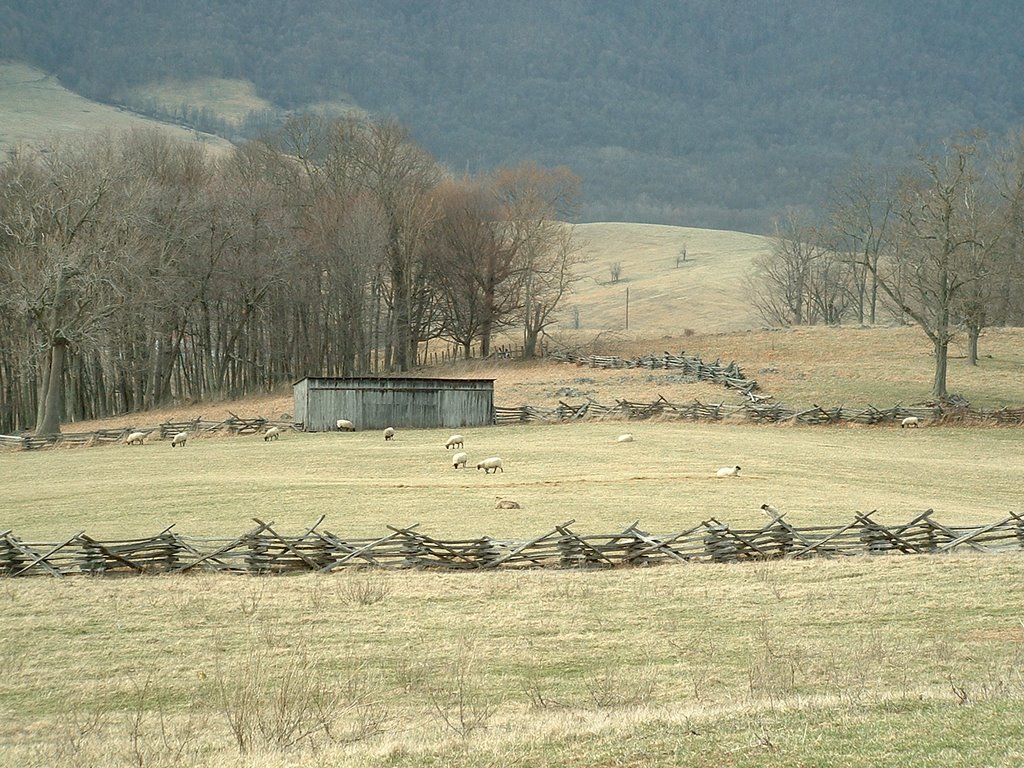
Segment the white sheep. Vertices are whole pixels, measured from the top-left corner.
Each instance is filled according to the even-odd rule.
[[[263,437],[264,441],[277,440],[282,432],[281,427],[273,426],[266,430]]]
[[[464,447],[464,437],[460,434],[454,434],[450,436],[445,444],[445,449],[458,447],[460,448]]]
[[[738,476],[741,469],[741,467],[737,465],[732,467],[723,467],[717,470],[716,475],[718,477],[725,477]]]
[[[476,468],[479,470],[484,468],[485,474],[495,473],[499,470],[504,471],[503,468],[502,459],[496,456],[487,458],[477,463]]]
[[[175,434],[172,438],[171,443],[171,447],[173,448],[179,445],[185,447],[188,437],[188,433],[184,431]]]
[[[496,509],[521,509],[521,505],[516,501],[509,499],[505,499],[499,496],[500,497],[496,497]]]
[[[454,455],[452,460],[452,464],[453,468],[457,469],[460,467],[465,468],[469,458],[467,453],[463,452],[459,452]]]
[[[393,440],[395,433],[395,429],[390,426],[384,429],[384,440],[387,441]]]
[[[352,421],[345,419],[337,419],[336,426],[338,431],[355,431],[355,427]]]
[[[135,431],[129,434],[126,439],[126,444],[131,445],[136,444],[143,445],[146,437],[148,436],[149,432]]]
[[[620,435],[616,438],[616,442],[618,443],[633,442],[634,440],[632,433],[625,433]]]
[[[901,428],[911,427],[916,428],[920,426],[920,418],[916,416],[911,416],[904,418],[901,422]]]

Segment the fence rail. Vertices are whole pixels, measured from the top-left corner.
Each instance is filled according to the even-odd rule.
[[[419,530],[417,525],[402,527],[388,526],[388,533],[374,538],[341,537],[323,527],[324,516],[298,535],[284,535],[274,529],[273,523],[255,519],[256,527],[233,539],[203,538],[179,535],[169,526],[151,538],[98,541],[82,531],[60,542],[25,542],[9,530],[0,532],[0,577],[184,573],[193,570],[260,575],[335,571],[355,568],[477,570],[504,568],[617,568],[671,563],[722,563],[795,558],[947,553],[962,550],[992,553],[1024,551],[1024,515],[1011,513],[1004,519],[986,525],[956,526],[936,522],[930,509],[904,524],[887,526],[874,519],[875,512],[856,513],[852,521],[841,525],[793,527],[781,515],[760,528],[735,529],[714,517],[692,528],[668,534],[653,534],[639,529],[639,520],[616,534],[583,534],[572,529],[573,519],[526,539],[498,539],[487,536],[454,540],[438,540]]]
[[[214,434],[251,435],[257,434],[272,426],[284,429],[301,430],[301,424],[283,420],[270,420],[260,417],[245,419],[232,414],[229,418],[219,421],[203,420],[199,418],[185,421],[167,422],[144,427],[132,426],[83,432],[70,432],[46,436],[26,435],[22,436],[0,435],[0,448],[4,446],[28,450],[59,446],[91,446],[124,442],[129,434],[136,431],[145,433],[147,440],[165,440],[182,431],[194,434]]]

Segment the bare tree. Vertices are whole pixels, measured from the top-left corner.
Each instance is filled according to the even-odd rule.
[[[869,266],[878,279],[880,287],[904,313],[918,324],[932,342],[935,361],[935,370],[931,394],[936,398],[947,397],[948,346],[956,330],[957,313],[965,311],[969,289],[988,277],[987,265],[998,241],[986,225],[984,180],[978,166],[978,137],[973,136],[960,143],[949,143],[940,156],[919,158],[918,171],[901,179],[894,208],[896,218],[891,254],[876,266]]]
[[[775,222],[775,233],[769,253],[755,259],[748,283],[748,294],[764,320],[773,325],[799,325],[811,322],[812,314],[811,289],[813,285],[813,269],[816,261],[825,256],[828,250],[822,243],[818,231],[805,216],[795,211],[788,211],[784,219]]]
[[[358,189],[373,196],[387,222],[386,273],[380,290],[390,311],[389,356],[398,370],[407,370],[415,363],[418,344],[428,336],[433,297],[425,278],[424,246],[434,219],[431,193],[440,181],[440,171],[435,161],[412,141],[405,130],[394,121],[368,122],[352,119],[333,123],[326,163],[328,171],[335,179],[345,178]]]
[[[35,432],[39,435],[59,434],[64,408],[65,375],[72,349],[98,345],[111,318],[126,305],[127,276],[138,246],[137,230],[132,222],[137,181],[113,163],[114,148],[109,137],[79,144],[58,146],[34,159],[16,165],[7,203],[6,226],[13,234],[4,258],[6,271],[17,272],[14,303],[28,320],[27,328],[36,338],[41,375]]]
[[[499,169],[494,176],[494,189],[500,203],[507,240],[514,244],[520,265],[522,294],[521,311],[525,358],[535,357],[541,333],[554,322],[563,299],[569,294],[580,277],[575,269],[583,260],[582,250],[575,238],[571,223],[578,215],[581,180],[565,167],[544,168],[532,163],[524,163],[514,168]]]
[[[853,270],[858,322],[876,324],[878,304],[878,266],[881,255],[888,244],[893,214],[893,194],[885,171],[870,172],[861,165],[855,165],[833,190],[830,218],[836,250],[847,255]]]

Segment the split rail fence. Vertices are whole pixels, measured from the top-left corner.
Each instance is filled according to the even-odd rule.
[[[772,395],[759,393],[760,387],[756,381],[746,378],[738,364],[705,363],[699,356],[675,355],[666,352],[661,355],[648,355],[635,358],[621,358],[613,356],[581,356],[568,353],[552,353],[549,357],[566,363],[596,368],[678,369],[698,381],[712,381],[739,392],[747,398],[742,404],[705,403],[695,400],[690,403],[672,403],[661,396],[650,404],[618,399],[615,405],[605,405],[591,399],[574,405],[561,400],[553,409],[527,405],[495,408],[495,424],[554,422],[608,418],[634,420],[661,418],[689,420],[720,420],[734,415],[758,423],[792,422],[809,425],[852,423],[871,425],[899,421],[911,415],[924,420],[952,423],[982,423],[1009,426],[1024,425],[1024,408],[974,409],[964,406],[946,407],[936,404],[904,406],[900,403],[884,410],[871,406],[858,408],[814,406],[797,410],[772,400]]]
[[[191,435],[210,434],[255,435],[272,426],[277,426],[283,429],[300,429],[301,425],[282,420],[270,420],[260,417],[245,419],[232,414],[228,419],[217,421],[197,419],[174,422],[164,422],[154,426],[141,427],[131,426],[77,433],[71,432],[48,436],[18,436],[0,435],[0,447],[7,446],[28,450],[56,446],[83,446],[109,444],[124,442],[129,434],[136,431],[145,433],[147,441],[169,439],[179,432],[185,431]]]
[[[233,539],[200,538],[176,534],[170,526],[151,538],[99,541],[81,531],[61,542],[25,542],[9,531],[0,532],[0,574],[5,577],[182,573],[195,570],[259,575],[334,571],[365,568],[405,569],[484,570],[503,568],[619,568],[671,563],[723,563],[796,558],[945,553],[964,550],[991,553],[1024,551],[1024,515],[1014,514],[988,525],[956,526],[941,524],[929,509],[903,525],[885,525],[875,520],[872,513],[856,513],[852,521],[842,525],[794,527],[781,516],[757,529],[735,529],[713,518],[691,528],[666,535],[644,532],[637,521],[619,533],[581,534],[572,529],[572,519],[531,538],[512,540],[487,537],[447,540],[433,538],[414,526],[388,528],[388,533],[372,538],[341,537],[323,527],[324,517],[297,535],[283,535],[270,523],[254,518],[256,527]]]

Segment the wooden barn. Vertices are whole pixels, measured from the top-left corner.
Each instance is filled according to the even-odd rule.
[[[383,428],[389,426],[400,428],[425,428],[479,426],[493,424],[493,379],[380,378],[306,377],[294,384],[295,420],[302,423],[304,431],[326,431],[335,429],[337,420],[346,419],[352,421],[357,430]]]

